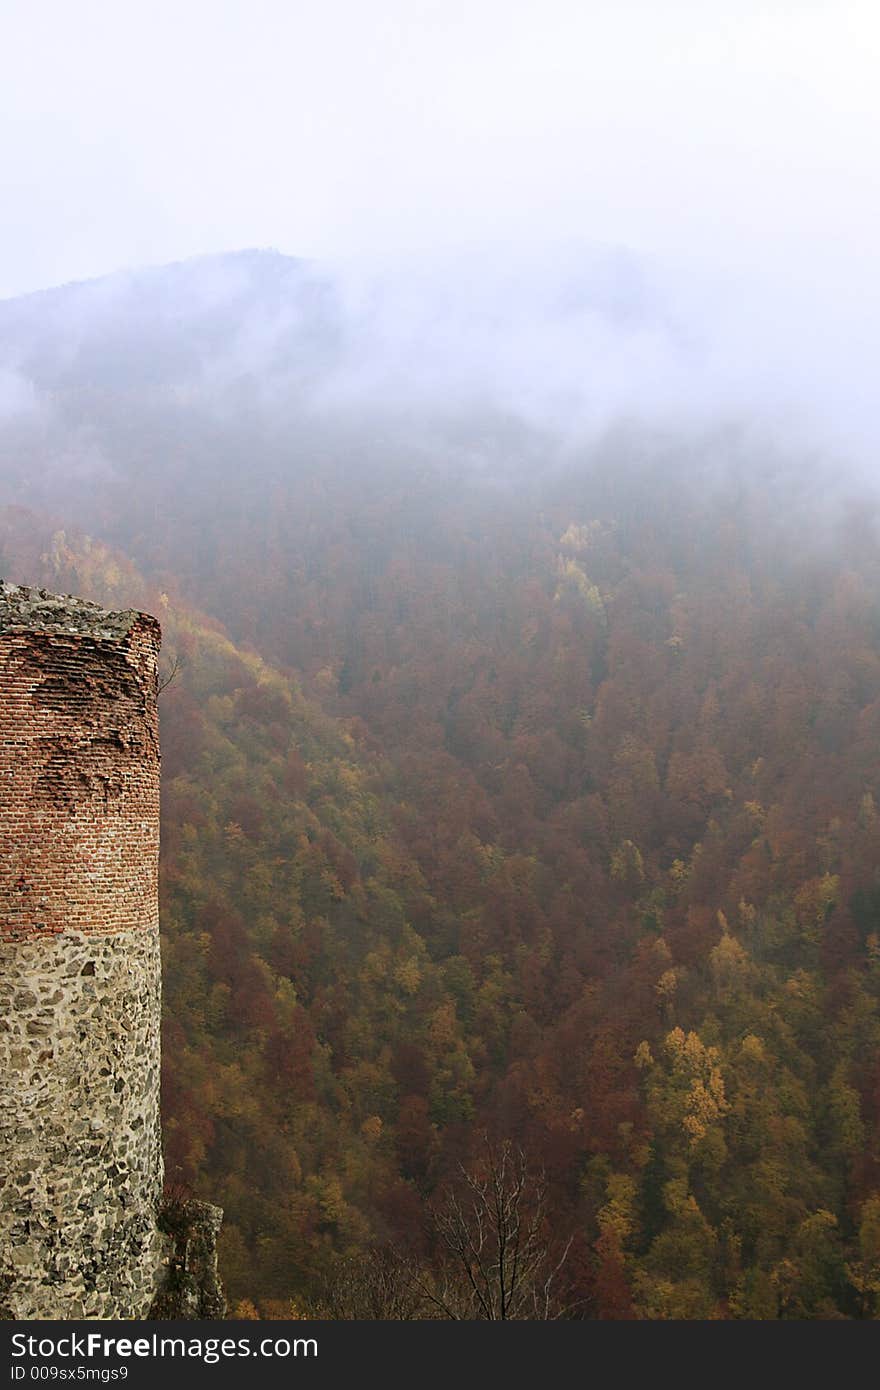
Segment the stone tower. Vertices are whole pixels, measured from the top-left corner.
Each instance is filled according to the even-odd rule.
[[[160,629],[155,619],[137,612],[110,612],[80,600],[0,583],[0,1305],[14,1318],[146,1317],[156,1288],[161,1242],[155,1223],[162,1185],[159,1113],[160,982],[158,919],[159,781],[157,669]]]

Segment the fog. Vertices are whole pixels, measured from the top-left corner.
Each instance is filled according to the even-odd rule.
[[[344,357],[319,393],[325,406],[340,406],[354,396],[361,404],[396,401],[433,407],[481,401],[577,445],[624,421],[691,431],[735,421],[781,446],[832,451],[863,471],[877,454],[878,434],[872,369],[880,351],[880,315],[867,286],[857,288],[696,268],[670,257],[641,257],[623,248],[598,248],[566,243],[513,251],[504,247],[395,265],[345,267],[340,282],[348,329]]]
[[[671,257],[641,256],[628,249],[570,241],[526,248],[495,245],[397,257],[359,257],[321,263],[256,252],[201,258],[163,268],[126,273],[0,304],[0,422],[72,424],[71,402],[93,392],[93,425],[99,424],[107,393],[136,394],[142,405],[205,412],[221,423],[241,417],[270,430],[295,430],[372,419],[423,446],[439,422],[503,419],[546,437],[550,451],[580,449],[624,423],[692,435],[733,424],[767,446],[831,457],[858,478],[871,476],[878,443],[873,377],[880,350],[880,315],[867,285],[861,293],[834,285],[696,269]],[[479,456],[479,430],[471,452]]]
[[[185,5],[11,0],[0,18],[0,174],[5,192],[0,248],[0,423],[6,488],[20,498],[48,479],[108,477],[126,469],[114,414],[150,414],[150,437],[165,460],[194,421],[299,442],[340,431],[353,441],[394,437],[394,447],[497,473],[577,455],[622,426],[698,438],[734,428],[760,451],[782,451],[860,483],[874,476],[878,440],[872,371],[880,353],[880,297],[873,234],[880,218],[878,65],[880,34],[873,5],[855,0],[745,0],[740,4],[622,0],[621,4],[512,0],[383,0],[377,5],[188,0]]]
[[[870,268],[878,209],[878,24],[871,0],[668,0],[620,0],[614,6],[589,0],[381,0],[326,0],[320,7],[297,0],[153,0],[5,1],[0,16],[0,173],[4,194],[0,294],[8,295],[139,265],[261,244],[314,258],[492,241],[539,245],[568,236],[777,274],[792,266],[826,284],[829,248],[840,265]]]

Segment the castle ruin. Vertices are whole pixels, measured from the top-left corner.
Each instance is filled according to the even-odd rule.
[[[158,1284],[165,1243],[156,1226],[163,1179],[159,1120],[160,974],[158,923],[159,773],[157,698],[158,621],[137,611],[110,612],[85,601],[0,583],[0,1306],[13,1318],[140,1318],[148,1315]]]

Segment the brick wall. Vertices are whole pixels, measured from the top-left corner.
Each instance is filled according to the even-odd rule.
[[[160,629],[156,620],[136,613],[112,616],[117,623],[101,625],[102,610],[81,604],[68,608],[72,619],[65,626],[56,607],[18,598],[36,591],[5,588],[0,602],[0,940],[69,931],[115,931],[156,929],[159,819],[159,771],[156,676]]]

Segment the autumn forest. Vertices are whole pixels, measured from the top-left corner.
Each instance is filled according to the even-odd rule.
[[[875,494],[828,459],[753,433],[732,417],[699,427],[618,418],[578,437],[486,395],[396,409],[327,385],[351,337],[329,285],[283,258],[250,256],[210,273],[173,266],[111,296],[73,288],[0,304],[0,345],[28,392],[0,418],[0,576],[156,614],[163,625],[162,755],[163,1117],[168,1185],[224,1207],[221,1266],[236,1316],[862,1319],[880,1316],[880,508]],[[505,1305],[462,1284],[467,1231],[493,1196],[519,1204],[527,1279]],[[623,322],[619,299],[597,311]]]

